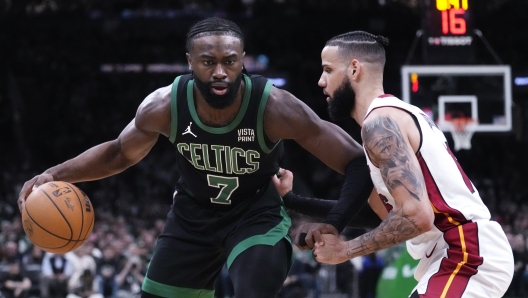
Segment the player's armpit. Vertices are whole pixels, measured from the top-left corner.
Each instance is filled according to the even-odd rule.
[[[379,196],[376,189],[374,188],[369,198],[368,197],[368,202],[370,206],[371,209],[377,214],[380,219],[385,219],[388,214],[388,212],[386,208],[385,207],[383,202]]]

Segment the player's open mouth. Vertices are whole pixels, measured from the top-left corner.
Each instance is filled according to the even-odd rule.
[[[227,91],[228,90],[227,85],[223,84],[220,84],[216,85],[212,85],[212,90],[214,94],[219,95],[224,95]]]
[[[327,96],[326,100],[328,103],[331,99],[328,93],[324,90],[323,89],[323,94]]]

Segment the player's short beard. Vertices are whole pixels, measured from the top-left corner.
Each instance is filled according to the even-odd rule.
[[[334,96],[330,98],[328,106],[328,111],[331,121],[338,121],[347,119],[351,117],[351,113],[354,107],[355,103],[355,93],[353,89],[349,80],[348,75],[345,75],[342,84],[334,91]]]
[[[194,77],[196,87],[204,98],[207,103],[212,107],[216,109],[223,109],[233,104],[237,96],[241,83],[243,75],[241,73],[235,80],[235,81],[227,83],[227,92],[223,95],[217,95],[213,93],[212,88],[212,84],[216,82],[209,82],[211,81],[204,82],[196,77]]]

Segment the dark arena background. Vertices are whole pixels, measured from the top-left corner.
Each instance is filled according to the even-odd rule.
[[[49,268],[49,256],[32,247],[22,230],[16,201],[23,183],[48,168],[75,156],[92,146],[115,138],[134,116],[139,103],[152,91],[172,83],[175,77],[188,71],[185,55],[185,35],[191,25],[205,17],[218,16],[235,21],[245,34],[246,67],[250,72],[265,75],[278,87],[290,91],[314,110],[321,118],[328,120],[325,97],[317,84],[321,71],[320,52],[328,38],[347,31],[362,30],[389,37],[384,82],[385,92],[403,99],[427,101],[424,107],[439,122],[439,109],[451,116],[461,110],[467,115],[477,102],[479,119],[484,126],[471,137],[471,148],[453,151],[495,218],[507,233],[515,255],[515,276],[506,297],[528,297],[528,25],[526,0],[363,0],[359,1],[329,0],[200,0],[0,0],[0,279],[2,283],[9,269],[9,260],[15,258],[22,261],[21,271],[33,281],[28,297],[65,297],[72,287],[60,288]],[[144,160],[119,175],[99,181],[76,184],[90,196],[96,212],[96,222],[90,243],[71,254],[94,259],[93,273],[100,296],[81,297],[108,297],[104,281],[107,276],[118,278],[119,297],[135,297],[142,279],[125,270],[130,259],[140,259],[138,273],[143,274],[171,203],[174,185],[178,178],[175,149],[163,136]],[[316,263],[309,252],[295,251],[295,261],[279,297],[406,297],[416,283],[411,275],[417,263],[407,255],[404,244],[384,251],[335,266]],[[327,199],[337,199],[343,179],[293,142],[285,141],[286,154],[282,166],[295,173],[294,190],[301,194]],[[217,282],[216,297],[233,297],[229,276],[224,271]],[[351,120],[337,123],[359,141],[359,126]],[[441,73],[432,78],[426,71],[452,65],[459,73]],[[293,228],[313,219],[292,212]],[[491,76],[481,74],[500,65],[505,72]],[[346,229],[342,237],[355,237],[365,231]],[[446,136],[452,148],[456,145],[452,133],[446,128]],[[437,97],[451,95],[443,104]],[[422,66],[406,73],[401,69]],[[456,88],[457,81],[466,88]]]

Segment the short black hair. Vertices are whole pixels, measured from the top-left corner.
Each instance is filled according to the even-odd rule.
[[[364,31],[353,31],[335,36],[326,42],[326,46],[338,46],[338,53],[344,58],[352,58],[354,56],[365,59],[367,62],[374,63],[381,63],[382,67],[386,61],[384,45],[385,46],[389,45],[389,40],[385,37],[379,35],[375,35]]]
[[[212,17],[203,20],[199,22],[192,26],[187,34],[186,47],[187,51],[189,52],[191,48],[192,42],[197,38],[205,36],[230,36],[238,38],[241,42],[242,48],[244,48],[244,39],[242,31],[238,25],[231,21],[224,19],[216,17]]]

